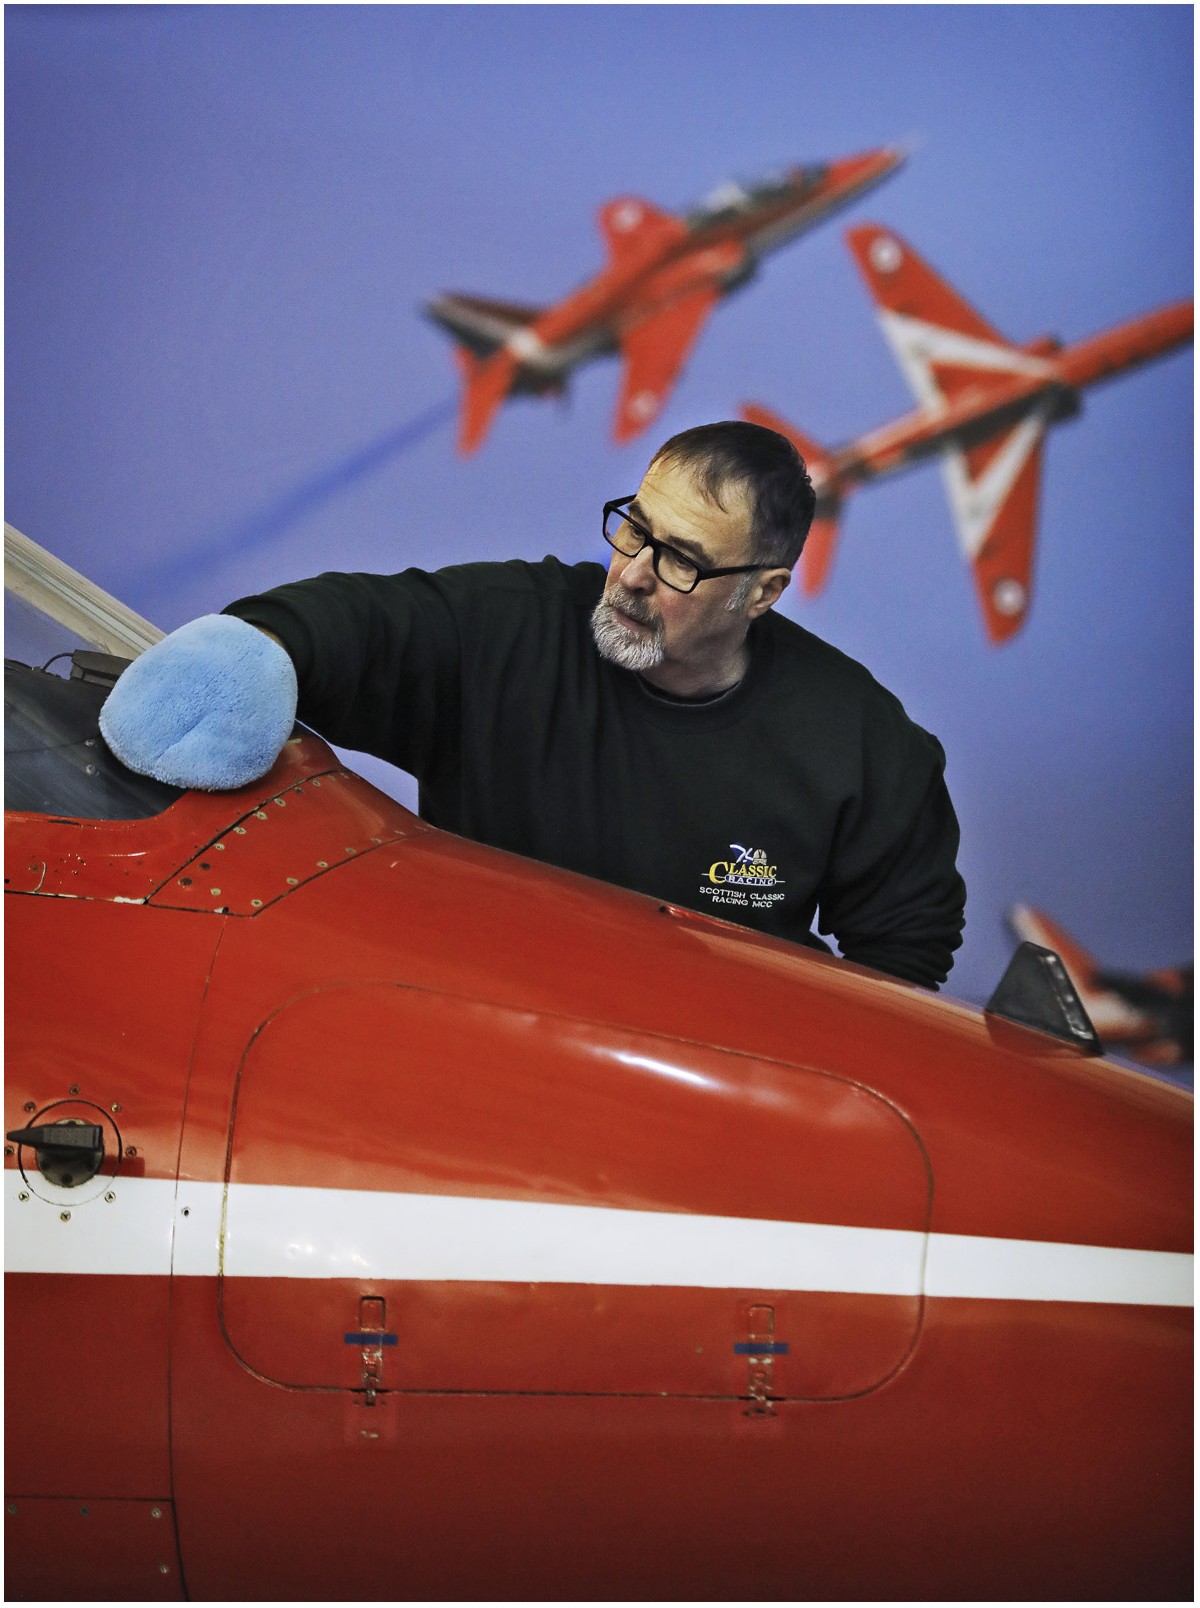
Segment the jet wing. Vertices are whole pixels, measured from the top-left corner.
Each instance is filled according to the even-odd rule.
[[[597,221],[612,264],[620,264],[630,258],[649,258],[687,238],[689,231],[683,220],[638,197],[628,196],[611,200],[598,210]]]
[[[1018,348],[1004,338],[895,232],[871,224],[849,229],[845,236],[877,308],[883,332],[918,402],[936,414],[969,389],[986,389],[989,379],[994,382],[1019,376],[1048,377],[1053,369],[1044,359]]]
[[[619,341],[624,370],[614,425],[614,440],[622,443],[633,438],[657,417],[703,326],[720,297],[719,288],[704,284],[619,330]]]
[[[455,348],[456,360],[463,378],[463,388],[458,445],[461,456],[468,456],[477,450],[488,432],[495,414],[508,393],[517,372],[517,361],[506,345],[485,358],[478,358],[464,345]]]
[[[943,478],[962,550],[971,567],[989,640],[998,644],[1015,634],[1024,622],[1030,604],[1043,436],[1054,406],[1050,399],[1043,399],[1011,430],[966,449],[948,449],[942,459]]]

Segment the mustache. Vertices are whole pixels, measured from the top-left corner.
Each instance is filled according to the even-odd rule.
[[[605,590],[602,598],[605,603],[620,610],[624,614],[636,621],[652,628],[658,625],[658,616],[651,606],[648,600],[630,592],[618,582],[612,582]]]

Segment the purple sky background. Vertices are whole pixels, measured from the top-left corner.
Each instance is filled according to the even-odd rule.
[[[757,399],[833,446],[912,407],[840,231],[873,219],[895,227],[1002,332],[1021,342],[1049,331],[1069,342],[1192,292],[1192,8],[1184,6],[10,6],[6,7],[7,519],[166,629],[255,589],[330,567],[387,570],[489,557],[602,558],[600,504],[634,490],[657,439]],[[997,982],[1013,946],[1003,913],[1017,899],[1043,906],[1115,969],[1173,964],[1192,956],[1192,355],[1188,349],[1086,394],[1082,416],[1052,431],[1045,453],[1034,607],[1025,631],[1002,650],[987,646],[936,469],[924,466],[852,498],[829,591],[814,603],[788,593],[783,610],[864,661],[945,744],[969,891],[967,937],[947,992],[979,1003]],[[619,370],[610,360],[578,372],[568,402],[520,400],[504,409],[480,455],[463,462],[453,450],[457,379],[448,341],[418,313],[426,297],[450,289],[536,302],[557,300],[603,266],[595,209],[625,192],[680,210],[724,180],[909,139],[919,142],[905,169],[855,207],[767,259],[757,279],[718,308],[658,425],[629,447],[610,443]],[[71,642],[15,605],[6,609],[7,653],[39,661]],[[357,767],[412,805],[410,782],[368,762]]]

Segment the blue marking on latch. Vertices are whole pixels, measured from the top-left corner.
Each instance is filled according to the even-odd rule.
[[[778,1355],[787,1354],[789,1350],[789,1342],[736,1342],[733,1347],[735,1354],[748,1355]]]
[[[394,1333],[349,1332],[344,1334],[344,1343],[359,1346],[397,1346],[399,1337]]]

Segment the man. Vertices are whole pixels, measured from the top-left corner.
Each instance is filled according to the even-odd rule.
[[[300,718],[337,744],[378,754],[418,777],[422,817],[460,834],[804,943],[815,915],[849,958],[933,988],[945,979],[961,937],[965,891],[955,867],[959,831],[944,783],[942,749],[859,664],[771,610],[787,585],[813,516],[814,494],[802,462],[786,439],[755,424],[728,421],[683,432],[658,450],[635,496],[605,505],[604,535],[614,549],[606,576],[597,564],[486,563],[384,576],[329,574],[247,599],[166,639],[123,676],[104,711],[104,735],[127,764],[187,785],[231,785],[217,731],[196,769],[170,771],[138,741],[140,724],[190,743],[196,731],[175,725],[182,684],[194,727],[197,707],[239,710],[258,737],[263,725],[254,712],[275,700],[274,725],[254,774],[264,771],[286,735],[294,706],[266,689],[296,672]],[[210,653],[246,655],[207,699],[197,697],[194,648],[177,685],[166,667],[188,633],[212,627],[229,641]]]

